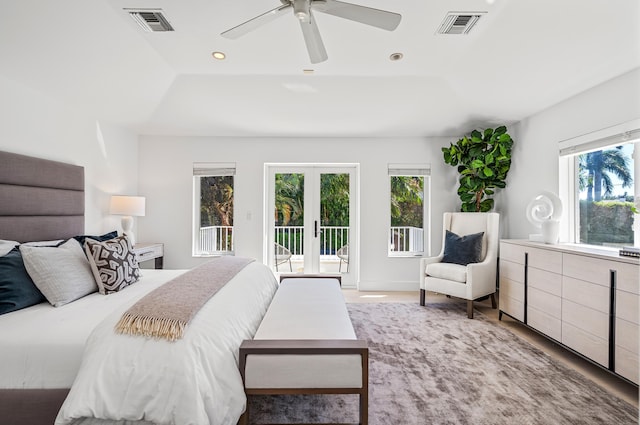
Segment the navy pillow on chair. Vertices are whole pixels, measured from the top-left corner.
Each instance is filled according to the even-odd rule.
[[[0,258],[0,314],[6,313],[35,305],[47,301],[43,295],[35,285],[26,271],[20,251],[17,246],[7,254]]]
[[[447,230],[445,237],[445,241],[444,256],[442,260],[443,263],[452,263],[465,266],[470,263],[477,263],[481,261],[482,249],[482,240],[484,232],[461,236]]]

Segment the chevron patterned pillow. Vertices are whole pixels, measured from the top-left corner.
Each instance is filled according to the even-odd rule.
[[[106,295],[112,293],[117,292],[139,280],[140,275],[140,271],[137,259],[132,246],[126,235],[124,235],[102,242],[90,239],[86,239],[85,244],[85,248],[93,274],[101,294]]]

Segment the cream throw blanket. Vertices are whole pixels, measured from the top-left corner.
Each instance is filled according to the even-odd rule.
[[[202,306],[242,269],[255,260],[249,258],[226,256],[214,259],[177,277],[151,292],[141,299],[124,313],[114,329],[118,333],[166,339],[170,341],[181,339],[189,322]]]

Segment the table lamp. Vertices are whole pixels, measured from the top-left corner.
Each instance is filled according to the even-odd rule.
[[[145,197],[135,196],[112,195],[110,203],[110,214],[118,215],[122,215],[121,222],[123,233],[128,237],[133,247],[135,244],[135,237],[133,231],[133,216],[145,216],[146,201]]]

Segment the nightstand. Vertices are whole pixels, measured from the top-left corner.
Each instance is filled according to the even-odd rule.
[[[162,269],[163,267],[164,245],[161,243],[137,243],[133,249],[137,256],[138,262],[142,262],[154,259],[155,260],[154,269]]]

